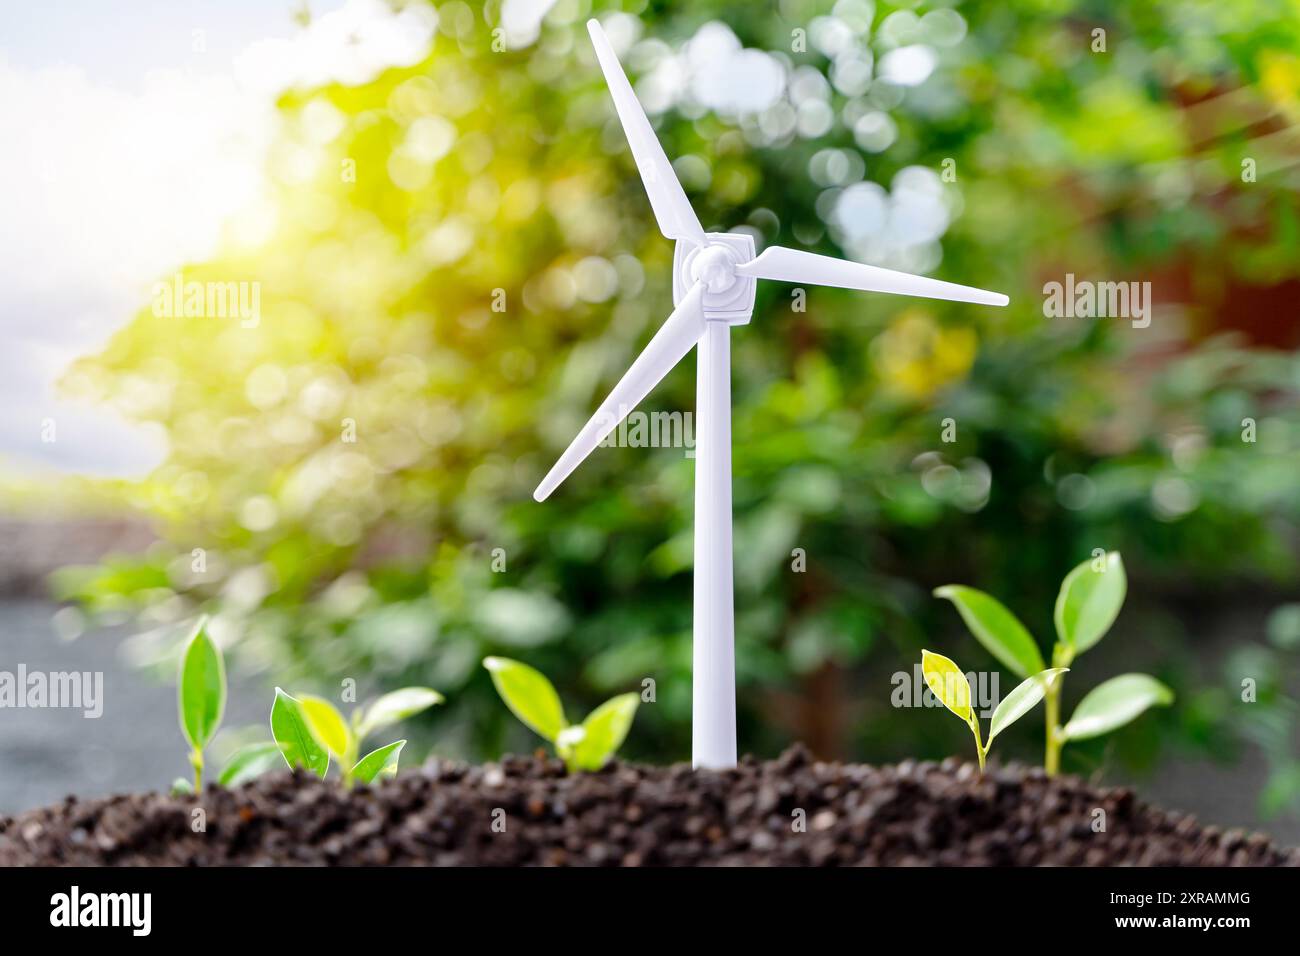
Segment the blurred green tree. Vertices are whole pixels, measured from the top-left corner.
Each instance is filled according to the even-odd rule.
[[[868,0],[656,3],[599,4],[706,228],[748,228],[759,240],[853,256],[1010,293],[1007,311],[765,283],[752,325],[734,336],[736,582],[742,744],[763,752],[797,736],[824,752],[883,758],[945,752],[947,728],[895,718],[888,676],[915,661],[925,632],[958,630],[927,595],[931,585],[959,579],[1003,596],[1018,610],[1049,608],[1059,578],[1095,547],[1123,550],[1135,583],[1119,635],[1144,633],[1153,671],[1183,691],[1191,673],[1158,669],[1198,635],[1161,613],[1157,599],[1239,575],[1294,580],[1300,384],[1294,297],[1299,270],[1294,122],[1300,109],[1300,38],[1292,3],[1160,0],[1130,7],[1066,0],[893,4]],[[102,351],[69,371],[67,388],[166,426],[171,457],[134,495],[165,539],[149,556],[67,573],[62,587],[97,612],[138,610],[162,625],[204,608],[240,640],[235,657],[285,683],[359,676],[439,687],[450,703],[434,717],[440,749],[476,755],[513,743],[478,660],[492,652],[527,659],[588,705],[653,678],[657,692],[627,749],[635,756],[683,758],[689,749],[691,461],[682,448],[603,448],[543,507],[530,490],[670,309],[672,246],[658,235],[583,30],[588,0],[559,0],[527,46],[501,50],[497,5],[454,2],[438,4],[439,27],[425,61],[358,84],[294,90],[280,100],[283,128],[268,161],[275,200],[257,221],[236,223],[221,255],[185,269],[185,280],[260,282],[262,322],[161,318],[146,309]],[[1066,276],[1153,282],[1154,321],[1045,319],[1043,285]],[[688,360],[650,396],[648,410],[691,410],[694,368]],[[1234,304],[1249,292],[1274,324],[1250,324]],[[1047,613],[1025,619],[1046,640]]]

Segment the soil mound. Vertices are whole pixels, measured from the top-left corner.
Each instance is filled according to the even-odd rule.
[[[199,797],[139,794],[84,801],[69,797],[64,803],[0,820],[0,865],[1068,865],[1300,865],[1300,850],[1277,848],[1265,836],[1202,826],[1191,817],[1145,805],[1130,790],[1095,788],[1071,776],[1049,779],[1037,768],[994,766],[981,778],[970,763],[905,761],[893,766],[821,763],[796,747],[772,762],[748,758],[734,771],[694,771],[687,765],[659,767],[614,763],[599,772],[568,776],[560,762],[542,757],[508,757],[498,764],[472,765],[436,760],[379,785],[345,790],[336,782],[289,774],[270,775],[234,790],[210,787]]]

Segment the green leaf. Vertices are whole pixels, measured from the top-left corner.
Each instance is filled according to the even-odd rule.
[[[375,750],[363,757],[351,770],[350,776],[354,779],[367,784],[378,778],[396,776],[400,754],[407,740],[400,740]]]
[[[1119,552],[1110,552],[1105,555],[1104,570],[1094,570],[1093,558],[1080,564],[1068,574],[1062,583],[1055,607],[1054,619],[1059,640],[1069,648],[1072,654],[1082,653],[1097,643],[1109,630],[1119,613],[1126,595],[1126,574]]]
[[[517,661],[499,657],[487,657],[483,662],[503,700],[518,719],[548,741],[555,742],[567,724],[559,697],[550,681],[536,669]]]
[[[422,687],[408,687],[391,692],[380,697],[369,706],[359,724],[357,735],[359,740],[377,730],[390,726],[417,714],[430,707],[444,702],[444,696],[433,689]]]
[[[178,679],[178,707],[180,726],[186,739],[195,750],[202,750],[212,739],[222,719],[226,697],[226,681],[222,654],[207,632],[207,618],[199,620],[182,656]]]
[[[583,722],[584,735],[573,748],[572,763],[579,769],[598,770],[614,755],[625,739],[633,721],[641,698],[635,693],[627,693],[615,697],[597,707]]]
[[[974,716],[970,706],[971,692],[969,682],[965,675],[954,662],[944,656],[923,650],[922,655],[922,669],[927,685],[944,706],[962,719],[969,725],[973,726]]]
[[[343,716],[331,702],[324,698],[312,695],[300,695],[299,702],[310,729],[318,741],[336,757],[341,757],[349,752],[352,745],[352,732]]]
[[[1039,703],[1045,695],[1051,684],[1060,675],[1068,671],[1068,668],[1051,668],[1029,677],[1015,688],[999,702],[992,715],[986,747],[991,745],[995,737]]]
[[[291,769],[302,767],[321,778],[326,775],[329,763],[329,753],[316,739],[311,730],[300,702],[277,687],[270,719],[272,735],[280,752]]]
[[[1174,694],[1168,687],[1149,675],[1130,673],[1112,678],[1095,688],[1084,697],[1061,733],[1066,740],[1082,740],[1102,735],[1123,726],[1152,706],[1167,706],[1173,702]]]
[[[951,601],[974,636],[997,660],[1022,679],[1045,669],[1041,654],[1032,636],[1015,615],[994,597],[976,589],[959,585],[947,585],[934,590],[934,595]]]
[[[193,784],[190,780],[180,777],[176,777],[173,781],[170,788],[171,795],[191,795],[195,793]]]
[[[238,786],[278,767],[281,761],[279,747],[273,743],[257,743],[242,747],[233,754],[220,775],[219,780],[220,785],[229,788]]]

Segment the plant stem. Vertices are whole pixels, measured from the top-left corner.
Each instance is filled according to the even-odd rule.
[[[190,761],[194,769],[194,791],[196,795],[202,792],[202,773],[204,765],[204,759],[202,751],[195,747],[190,756]]]
[[[1059,686],[1062,679],[1058,676],[1054,687],[1048,690],[1045,697],[1046,733],[1044,768],[1048,776],[1055,776],[1059,769],[1060,744],[1059,733]]]
[[[983,775],[985,768],[985,763],[987,751],[983,745],[977,719],[976,717],[970,724],[975,736],[977,748],[977,755],[980,774]]]
[[[1044,705],[1046,728],[1044,770],[1048,776],[1054,776],[1059,772],[1060,753],[1062,745],[1060,717],[1060,696],[1064,681],[1064,674],[1058,674],[1055,680],[1049,682],[1045,695]],[[1069,667],[1073,658],[1073,653],[1059,642],[1053,649],[1052,662],[1053,667]]]

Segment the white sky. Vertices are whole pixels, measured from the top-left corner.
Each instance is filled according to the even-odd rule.
[[[314,25],[305,35],[293,22],[291,0],[64,0],[0,0],[0,330],[0,469],[38,472],[47,469],[97,475],[142,475],[165,453],[159,438],[102,410],[58,401],[53,384],[73,358],[93,351],[147,302],[153,281],[213,252],[223,222],[260,193],[264,151],[274,130],[273,92],[297,80],[363,82],[389,62],[409,61],[424,51],[431,23],[393,19],[378,0],[313,0]],[[42,425],[49,418],[56,423],[56,441],[42,442]]]

